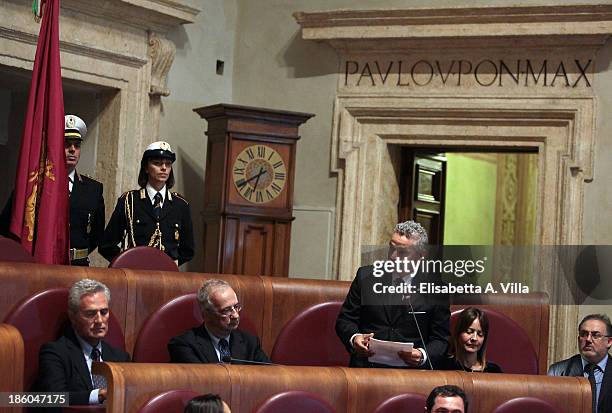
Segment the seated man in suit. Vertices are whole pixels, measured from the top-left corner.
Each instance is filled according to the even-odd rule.
[[[578,341],[579,354],[551,365],[548,371],[549,376],[583,376],[588,378],[591,384],[593,399],[593,413],[612,413],[612,363],[609,353],[612,342],[612,325],[609,317],[604,314],[592,314],[587,316],[579,323]]]
[[[389,294],[377,296],[373,293],[376,283],[396,286],[402,284],[417,286],[427,279],[428,274],[396,273],[385,273],[377,276],[372,265],[359,268],[336,321],[336,332],[351,355],[350,367],[386,367],[386,365],[371,363],[367,358],[375,354],[369,349],[369,343],[372,338],[389,341],[415,343],[411,351],[402,351],[398,355],[403,361],[406,367],[417,367],[432,368],[432,364],[444,354],[447,346],[446,339],[449,335],[449,324],[450,314],[448,302],[439,297],[427,296],[417,293],[407,295],[405,300]],[[392,261],[404,257],[416,262],[423,257],[428,238],[425,230],[421,225],[413,221],[407,221],[396,225],[389,244],[388,259]]]
[[[462,389],[454,385],[442,385],[444,386],[439,386],[433,389],[429,395],[426,402],[426,413],[433,413],[444,412],[447,413],[468,413],[468,401],[466,396]]]
[[[34,387],[36,391],[53,392],[69,392],[69,403],[77,405],[92,404],[101,404],[106,398],[106,382],[104,376],[92,375],[91,371],[92,361],[106,361],[125,362],[130,361],[129,355],[123,351],[112,347],[103,341],[108,329],[110,292],[107,286],[95,280],[84,279],[77,282],[70,288],[68,300],[68,315],[71,325],[59,339],[41,346],[39,357],[39,368],[38,377]]]
[[[269,363],[270,361],[260,346],[260,342],[258,338],[238,329],[242,307],[238,300],[237,295],[229,284],[222,280],[212,279],[205,282],[198,291],[197,300],[200,307],[204,323],[170,340],[168,346],[171,361],[178,363],[216,363],[220,362],[229,363],[233,361],[240,363],[241,360]]]

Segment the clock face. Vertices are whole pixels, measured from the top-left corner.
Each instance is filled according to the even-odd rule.
[[[282,192],[285,186],[287,175],[286,166],[284,161],[280,154],[274,149],[269,146],[260,144],[255,144],[246,147],[238,154],[232,166],[232,180],[237,191],[243,199],[255,204],[264,204],[275,200]]]

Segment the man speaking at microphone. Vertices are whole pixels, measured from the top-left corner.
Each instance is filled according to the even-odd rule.
[[[242,307],[235,292],[227,282],[217,279],[212,279],[205,282],[198,291],[197,298],[204,322],[201,326],[192,329],[179,336],[172,338],[167,345],[172,363],[207,363],[232,362],[236,364],[246,364],[250,362],[268,364],[270,360],[261,348],[258,338],[238,329]]]
[[[370,348],[370,339],[409,343],[414,343],[412,350],[399,352],[398,356],[405,363],[405,367],[422,368],[430,368],[446,352],[450,313],[447,298],[431,297],[416,293],[393,297],[389,294],[376,295],[374,285],[378,283],[390,286],[413,285],[426,281],[427,274],[397,273],[376,274],[374,266],[370,265],[359,268],[336,321],[336,332],[351,355],[350,360],[350,367],[388,367],[387,365],[372,363],[367,359],[375,354]],[[428,239],[427,233],[421,225],[413,221],[407,221],[396,225],[389,243],[388,259],[392,261],[404,257],[416,261],[423,257]]]

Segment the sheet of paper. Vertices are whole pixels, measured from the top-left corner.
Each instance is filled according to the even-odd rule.
[[[406,366],[406,363],[396,354],[400,351],[411,351],[413,347],[413,343],[405,343],[379,340],[372,338],[369,342],[369,349],[375,353],[373,356],[369,357],[369,361],[373,363],[383,364],[393,366]]]

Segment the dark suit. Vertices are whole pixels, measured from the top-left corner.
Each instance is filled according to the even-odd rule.
[[[366,266],[359,269],[355,278],[352,283],[336,322],[336,332],[351,355],[350,366],[355,367],[374,367],[366,358],[355,356],[350,340],[354,334],[374,333],[374,338],[382,340],[414,343],[415,348],[423,348],[424,344],[420,339],[411,308],[404,302],[391,301],[375,303],[362,304],[362,292],[367,295],[375,282],[381,282],[389,286],[391,276],[387,274],[381,278],[373,278],[373,266]],[[448,303],[444,300],[438,300],[418,294],[412,294],[410,298],[418,322],[425,341],[427,353],[430,359],[434,363],[444,354],[447,346],[446,340],[449,335],[449,321],[450,315]],[[414,286],[420,282],[423,277],[416,276],[413,281]],[[389,297],[379,297],[379,300],[385,300]]]
[[[612,413],[612,358],[609,354],[607,363],[606,363],[603,381],[600,388],[598,404],[598,413]],[[553,364],[549,367],[548,374],[550,376],[580,376],[584,377],[583,371],[584,371],[580,355],[578,354],[569,358]]]
[[[133,229],[135,246],[149,246],[152,237],[158,224],[153,205],[144,188],[138,190],[128,191],[118,199],[116,206],[104,233],[104,238],[99,248],[99,252],[110,262],[122,251],[117,245],[124,239],[124,234],[128,234],[128,245],[133,248],[131,234]],[[180,195],[167,191],[159,219],[159,227],[162,234],[162,243],[165,252],[174,260],[178,260],[179,265],[192,259],[194,254],[194,243],[192,223],[189,205]],[[132,208],[131,212],[126,210],[126,196]],[[132,213],[132,220],[128,219]]]
[[[103,196],[103,184],[93,179],[75,172],[75,176],[72,191],[70,197],[70,248],[79,249],[88,249],[89,253],[96,249],[103,237],[105,220],[105,206]],[[12,200],[13,196],[12,193],[0,217],[0,235],[10,236],[9,231],[10,222],[12,211]],[[89,261],[86,256],[85,258],[77,259],[71,261],[71,265],[85,266],[89,266]]]
[[[168,346],[171,362],[180,363],[218,363],[220,362],[215,351],[212,340],[203,325],[189,330],[180,336],[174,337],[169,341]],[[229,345],[232,358],[261,362],[271,362],[260,346],[260,342],[258,338],[240,330],[235,330],[230,333]]]
[[[39,354],[39,368],[37,381],[34,385],[34,391],[57,392],[69,392],[69,400],[70,404],[84,405],[89,403],[89,395],[93,389],[93,385],[83,351],[71,327],[58,340],[47,343],[41,347]],[[119,349],[114,348],[102,341],[102,361],[126,362],[130,361],[129,354]]]

